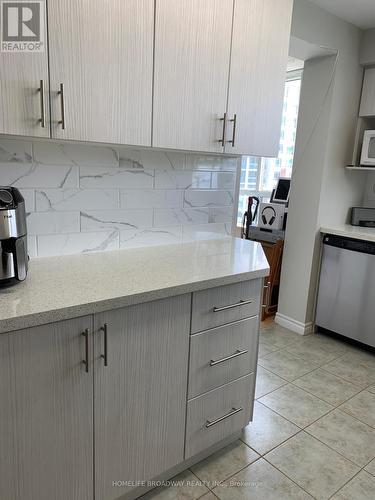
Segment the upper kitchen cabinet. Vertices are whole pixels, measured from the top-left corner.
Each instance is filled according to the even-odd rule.
[[[228,114],[227,140],[225,150],[229,153],[276,157],[278,155],[285,79],[287,63],[293,0],[235,0],[230,77],[229,83]]]
[[[369,68],[365,70],[361,101],[359,116],[363,117],[375,117],[375,68]]]
[[[224,117],[226,110],[230,55],[233,4],[233,0],[156,0],[155,41],[154,103],[153,124],[153,146],[160,147],[223,153],[225,125]]]
[[[49,0],[48,8],[50,60],[51,106],[52,138],[151,146],[152,87],[154,14],[154,0],[108,0],[104,2],[100,0]]]
[[[0,54],[0,133],[42,137],[49,137],[48,78],[48,61],[46,27],[45,5],[42,1],[36,12],[18,3],[8,5],[3,2],[1,16],[4,21],[4,29],[2,33],[2,50]],[[36,22],[31,24],[26,20],[34,18]]]

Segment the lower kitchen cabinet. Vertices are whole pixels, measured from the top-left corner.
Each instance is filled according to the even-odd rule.
[[[259,279],[239,285],[228,285],[207,291],[190,293],[0,335],[0,500],[117,500],[138,493],[132,491],[139,483],[156,478],[177,466],[181,467],[186,460],[239,432],[250,421],[252,413],[258,340]],[[205,331],[192,335],[191,319],[207,314],[209,320]],[[240,320],[229,323],[224,311],[241,310]],[[211,317],[219,304],[220,310],[214,322]]]
[[[0,500],[93,500],[93,398],[92,365],[88,365],[89,373],[81,360],[86,360],[86,354],[92,359],[91,353],[86,353],[86,337],[81,334],[91,327],[92,317],[83,317],[0,335]]]
[[[102,313],[95,316],[95,338],[94,361],[96,365],[94,382],[95,392],[95,500],[114,500],[127,492],[126,487],[115,488],[112,481],[140,481],[150,479],[183,461],[186,407],[191,296],[189,294]]]

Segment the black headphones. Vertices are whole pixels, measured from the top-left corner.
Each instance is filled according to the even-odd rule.
[[[272,226],[272,225],[276,219],[277,215],[275,210],[274,208],[270,206],[266,206],[262,211],[261,216],[261,218],[264,224],[267,225]],[[271,214],[268,213],[271,212]]]

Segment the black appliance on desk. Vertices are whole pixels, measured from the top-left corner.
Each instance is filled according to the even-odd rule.
[[[24,199],[18,189],[11,187],[0,187],[0,286],[7,286],[25,280],[28,268],[27,239],[26,216]]]

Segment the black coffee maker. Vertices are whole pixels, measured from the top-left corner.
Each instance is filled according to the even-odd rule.
[[[13,284],[25,280],[28,268],[27,234],[25,204],[24,199],[18,189],[11,187],[4,187],[0,186],[0,287]]]

